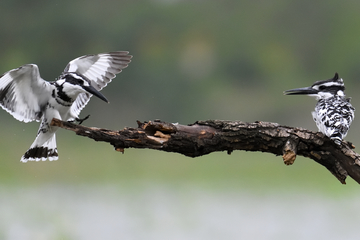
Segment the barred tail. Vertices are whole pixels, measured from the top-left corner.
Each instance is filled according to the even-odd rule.
[[[336,131],[330,136],[330,139],[334,141],[336,143],[334,144],[341,145],[343,136],[344,135],[340,133],[342,132]]]
[[[342,141],[342,139],[338,137],[331,137],[331,141],[332,140],[336,143],[334,144],[341,145]]]
[[[58,158],[58,154],[57,150],[56,143],[55,133],[51,133],[51,137],[42,144],[38,144],[39,140],[41,143],[41,139],[45,137],[41,135],[43,135],[44,134],[40,133],[33,143],[30,148],[22,157],[20,161],[25,163],[28,161],[45,161],[49,158],[49,161],[57,160]]]

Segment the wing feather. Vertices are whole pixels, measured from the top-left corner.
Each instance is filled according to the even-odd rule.
[[[96,89],[100,91],[102,89],[115,78],[116,74],[120,73],[122,69],[126,68],[131,61],[132,56],[126,51],[119,51],[117,52],[102,53],[94,55],[86,55],[75,59],[69,62],[62,74],[66,74],[68,72],[73,72],[83,76],[85,79],[89,80],[91,85]],[[92,95],[87,93],[81,93],[77,98],[71,108],[71,112],[73,116],[78,116],[83,108],[84,108],[90,99]]]
[[[46,106],[46,104],[50,95],[50,84],[41,78],[37,65],[33,64],[28,64],[9,71],[0,76],[0,103],[1,107],[12,115],[16,119],[20,121],[29,122],[34,120],[39,121],[42,116],[42,112]]]

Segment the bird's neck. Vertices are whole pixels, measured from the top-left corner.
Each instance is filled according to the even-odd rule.
[[[66,106],[71,106],[74,101],[75,101],[77,96],[70,96],[64,91],[63,86],[64,85],[60,85],[55,82],[54,87],[55,85],[54,91],[53,89],[52,95],[59,104]]]
[[[318,97],[317,100],[320,101],[334,101],[345,100],[345,96],[337,95],[338,94],[334,95],[333,95],[325,97]]]

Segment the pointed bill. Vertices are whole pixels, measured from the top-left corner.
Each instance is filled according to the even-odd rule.
[[[304,88],[300,88],[292,89],[285,91],[284,90],[284,95],[308,95],[317,94],[318,92],[319,91],[310,87],[306,87]]]
[[[109,102],[104,95],[100,93],[100,92],[90,85],[91,86],[83,86],[83,90],[84,89],[88,92],[99,98],[104,101],[108,103],[109,103]]]

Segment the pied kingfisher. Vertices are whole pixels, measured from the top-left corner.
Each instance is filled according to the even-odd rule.
[[[81,122],[85,119],[78,118],[80,112],[89,101],[93,94],[102,100],[108,102],[104,95],[98,92],[103,88],[119,73],[128,66],[132,57],[125,51],[120,51],[91,55],[86,55],[75,59],[69,62],[61,75],[54,82],[48,82],[41,78],[37,65],[33,64],[28,64],[9,71],[0,76],[0,104],[2,108],[8,112],[16,119],[23,122],[42,121],[35,140],[29,149],[21,158],[20,162],[34,161],[57,160],[58,156],[56,144],[55,133],[58,127],[50,126],[52,119],[57,118],[66,121],[72,121],[76,120]]]
[[[324,134],[334,141],[336,144],[341,145],[342,139],[346,136],[354,117],[355,108],[350,103],[350,98],[345,98],[344,92],[345,88],[342,77],[341,79],[337,72],[332,79],[315,82],[311,87],[293,89],[285,91],[284,94],[289,95],[305,95],[314,96],[318,100],[315,109],[312,113],[313,118],[320,132]]]

